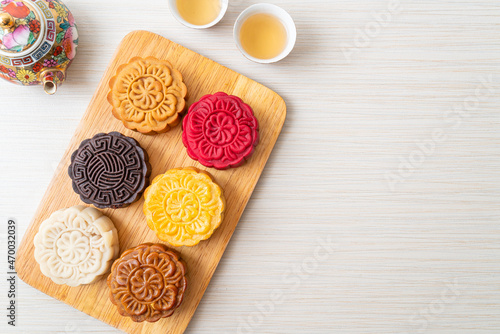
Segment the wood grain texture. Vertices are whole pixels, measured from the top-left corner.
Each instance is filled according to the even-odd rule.
[[[41,291],[115,327],[131,333],[183,333],[193,315],[234,231],[278,137],[286,117],[286,105],[281,97],[266,87],[158,35],[143,30],[128,34],[118,48],[68,148],[65,153],[18,251],[16,267],[19,278]],[[188,287],[181,305],[170,318],[153,323],[134,323],[130,318],[120,316],[115,307],[109,300],[105,278],[93,284],[73,288],[53,283],[50,279],[42,275],[34,258],[33,240],[41,223],[54,211],[82,203],[78,195],[74,193],[67,172],[71,155],[84,139],[92,138],[96,133],[117,131],[135,138],[148,153],[152,167],[151,179],[169,169],[192,166],[206,171],[205,167],[189,158],[182,142],[180,125],[166,133],[148,136],[127,129],[111,114],[111,107],[106,98],[109,91],[109,82],[119,66],[128,63],[132,57],[149,57],[167,60],[182,73],[188,92],[187,106],[191,105],[205,95],[221,91],[241,98],[252,107],[260,125],[260,142],[251,158],[241,167],[222,171],[208,169],[223,190],[226,198],[226,209],[223,222],[211,238],[193,247],[175,247],[188,265]],[[102,210],[114,222],[119,234],[121,252],[143,243],[161,242],[147,225],[142,209],[143,199],[126,208],[115,210],[110,209]]]
[[[341,45],[354,45],[359,30],[375,20],[373,15],[386,12],[391,0],[268,0],[286,9],[296,21],[298,33],[297,45],[288,58],[274,65],[253,64],[240,54],[232,38],[233,24],[241,11],[260,0],[230,0],[227,14],[217,26],[201,31],[184,27],[171,16],[166,0],[136,1],[64,0],[75,16],[80,32],[80,50],[68,73],[68,81],[55,96],[47,96],[40,90],[0,82],[0,213],[2,225],[9,216],[17,218],[19,238],[23,236],[117,46],[127,33],[138,28],[153,31],[270,87],[287,101],[287,119],[279,140],[186,333],[257,333],[290,334],[430,333],[443,334],[498,334],[500,326],[500,125],[500,5],[498,0],[401,0],[402,10],[348,61],[343,54]],[[18,327],[12,329],[0,320],[0,333],[74,334],[117,333],[122,332],[18,281]],[[419,142],[429,140],[435,127],[446,131],[447,138],[392,192],[384,175],[398,170],[402,158],[407,160]],[[463,102],[490,73],[495,94],[483,97],[477,109],[456,128],[445,122],[444,114]],[[297,267],[313,255],[321,237],[334,240],[334,252],[297,281]],[[268,302],[274,289],[283,291],[285,299],[260,318],[259,306]],[[0,270],[6,267],[5,244],[0,227]],[[0,306],[6,305],[7,281],[0,278]],[[446,291],[456,280],[459,297],[455,298]],[[449,302],[439,306],[443,293]]]

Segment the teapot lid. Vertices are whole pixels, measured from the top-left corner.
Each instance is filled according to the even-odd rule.
[[[34,2],[10,0],[3,0],[0,4],[0,58],[4,56],[9,58],[26,56],[36,49],[42,41],[45,34],[45,16],[41,9],[47,9],[46,5],[40,0],[41,5]]]

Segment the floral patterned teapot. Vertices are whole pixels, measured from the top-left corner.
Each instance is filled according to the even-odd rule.
[[[75,57],[78,43],[78,33],[72,14],[60,0],[0,0],[0,77],[16,84],[25,85],[42,85],[47,94],[54,94],[58,86],[65,80],[67,68]]]

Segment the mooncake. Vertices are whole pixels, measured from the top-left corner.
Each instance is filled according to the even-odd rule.
[[[71,163],[68,169],[68,173],[72,181],[73,190],[79,195],[82,201],[100,208],[123,208],[138,200],[147,186],[151,169],[148,156],[146,152],[135,139],[123,135],[118,132],[112,132],[108,134],[104,133],[97,134],[93,138],[84,140],[76,151],[71,155]]]
[[[126,251],[112,265],[111,273],[108,277],[107,282],[110,291],[109,295],[112,303],[117,306],[118,312],[123,316],[129,317],[135,322],[155,322],[162,318],[170,317],[177,308],[181,305],[187,285],[186,274],[187,268],[185,262],[180,258],[178,253],[160,244],[143,244]]]
[[[169,243],[174,246],[194,246],[202,240],[208,239],[219,226],[222,221],[225,208],[225,199],[221,188],[213,180],[212,175],[192,167],[180,169],[172,169],[163,174],[157,176],[146,190],[144,195],[145,201],[143,208],[149,227],[156,233],[158,238]]]
[[[94,208],[79,205],[64,209],[55,212],[41,224],[39,230],[34,239],[35,252],[34,250],[35,259],[40,266],[41,272],[57,284],[65,284],[69,286],[77,286],[95,282],[108,272],[112,262],[119,255],[119,243],[117,231],[112,221],[98,210]]]
[[[138,131],[145,134],[163,133],[169,130],[180,122],[180,114],[184,111],[186,103],[185,98],[187,94],[187,89],[180,72],[173,68],[170,62],[150,57],[144,59],[137,57],[131,59],[129,63],[119,67],[115,76],[109,82],[110,91],[107,98],[113,108],[111,113],[129,129]]]
[[[253,153],[259,138],[259,124],[250,106],[246,104],[238,97],[219,92],[213,95],[206,95],[192,105],[183,121],[183,129],[182,140],[189,156],[207,167],[213,167],[217,169],[225,169],[242,165]]]

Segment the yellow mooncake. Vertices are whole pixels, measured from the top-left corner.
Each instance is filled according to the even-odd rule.
[[[208,239],[219,226],[222,221],[225,209],[225,199],[221,188],[214,181],[210,174],[192,167],[168,170],[165,174],[158,175],[144,193],[145,201],[143,209],[149,227],[157,234],[158,238],[169,243],[174,246],[194,246],[202,240]]]

